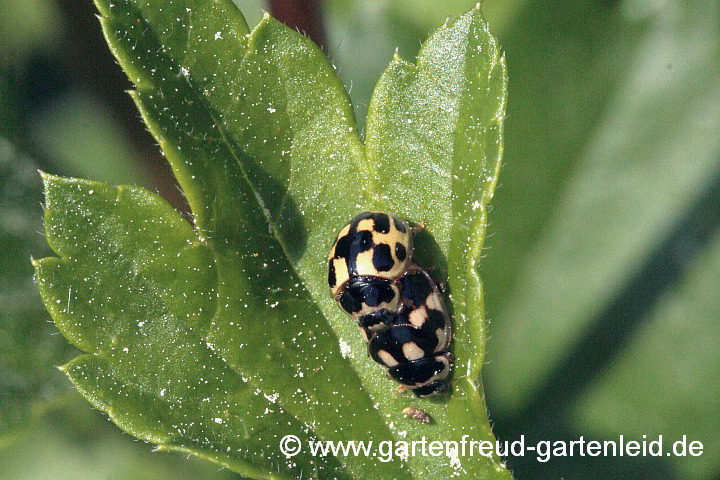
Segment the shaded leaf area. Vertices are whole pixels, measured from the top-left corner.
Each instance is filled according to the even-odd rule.
[[[63,401],[62,396],[66,388],[62,376],[54,367],[70,358],[77,351],[58,335],[45,311],[32,279],[31,255],[48,250],[42,236],[42,225],[38,215],[41,210],[41,187],[34,162],[19,152],[13,144],[0,137],[0,240],[0,305],[0,372],[0,440],[0,446],[11,440],[11,435],[29,427],[34,419]]]
[[[426,182],[433,167],[447,169],[440,176],[454,179],[436,207],[448,214],[430,217],[411,202],[390,205],[394,212],[415,221],[437,221],[438,243],[427,233],[419,239],[421,251],[437,253],[437,263],[449,257],[450,283],[462,302],[458,349],[471,376],[459,380],[456,395],[429,401],[394,395],[382,369],[371,364],[356,328],[326,294],[326,251],[337,228],[360,211],[390,206],[379,190],[400,187],[386,182],[378,171],[406,164],[406,155],[366,162],[348,98],[323,53],[307,39],[267,17],[251,32],[232,2],[198,3],[135,2],[98,2],[102,26],[112,50],[138,89],[131,94],[167,157],[193,209],[195,230],[158,198],[142,190],[46,176],[47,199],[46,228],[49,243],[61,258],[38,261],[38,279],[46,303],[64,335],[88,353],[70,362],[64,369],[82,393],[129,433],[169,448],[208,458],[254,478],[318,477],[405,478],[431,475],[476,478],[510,478],[498,460],[483,457],[421,456],[385,463],[376,457],[350,456],[315,458],[306,452],[288,460],[280,455],[279,438],[290,432],[304,439],[361,440],[420,439],[459,440],[464,433],[477,440],[492,439],[478,378],[484,343],[481,290],[475,269],[500,156],[505,95],[505,66],[477,9],[436,31],[425,47],[430,65],[447,53],[460,67],[442,62],[435,66],[437,93],[413,118],[437,112],[455,127],[445,130],[439,157],[427,164],[428,170],[405,175],[403,182]],[[419,405],[434,417],[434,424],[421,424],[400,414],[407,405]],[[407,131],[407,145],[428,142],[428,136],[413,140],[417,132]],[[490,105],[476,111],[475,90]],[[383,82],[395,83],[392,64]],[[447,92],[437,86],[449,81],[454,87]],[[388,141],[379,133],[376,145]],[[479,173],[467,178],[467,168]]]

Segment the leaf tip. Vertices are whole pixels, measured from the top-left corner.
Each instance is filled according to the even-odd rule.
[[[41,178],[44,187],[44,191],[46,198],[51,185],[51,184],[60,178],[56,176],[39,169],[38,172]]]
[[[49,183],[60,180],[64,177],[59,176],[51,174],[39,169],[38,172],[40,174],[41,178],[44,183]]]

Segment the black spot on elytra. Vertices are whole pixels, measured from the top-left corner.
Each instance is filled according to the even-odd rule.
[[[431,396],[437,394],[442,393],[448,390],[449,386],[448,382],[445,380],[439,380],[420,387],[415,388],[411,391],[418,397],[424,397]]]
[[[359,312],[362,308],[363,302],[370,307],[376,307],[384,303],[388,303],[393,300],[395,293],[391,287],[391,282],[386,279],[375,277],[357,277],[350,280],[340,298],[340,306],[347,312],[351,314]]]
[[[348,271],[350,276],[357,274],[357,256],[361,253],[366,251],[372,248],[372,232],[366,231],[355,232],[351,230],[351,232],[344,238],[348,239],[347,256],[343,255],[347,259]],[[336,246],[336,257],[338,254],[338,249]]]
[[[359,321],[360,326],[367,329],[376,329],[379,327],[385,328],[397,320],[397,316],[386,309],[381,309],[359,317]]]
[[[404,245],[400,243],[396,243],[395,248],[395,252],[397,259],[401,262],[405,260],[407,254],[406,249]]]
[[[362,303],[361,299],[356,296],[350,288],[346,287],[339,299],[339,303],[344,310],[351,315],[360,311],[362,307]]]
[[[428,297],[433,291],[433,285],[426,275],[420,272],[406,274],[402,279],[402,297],[410,301],[413,305],[418,306],[423,305]]]
[[[366,219],[372,218],[375,214],[371,212],[364,212],[360,214],[359,214],[351,220],[351,227],[354,231],[356,229],[359,222]]]
[[[353,237],[351,244],[351,253],[356,254],[369,250],[372,246],[372,233],[368,231],[361,231],[356,233]]]
[[[394,216],[393,215],[393,220],[395,227],[399,232],[404,233],[406,232],[406,228],[404,222],[398,218]]]
[[[337,279],[336,278],[336,274],[333,259],[329,259],[328,276],[328,283],[330,287],[330,288],[334,288],[336,284]]]
[[[422,350],[422,358],[432,358],[434,351],[439,343],[436,335],[428,335],[420,329],[408,324],[393,324],[389,328],[376,332],[371,341],[369,347],[370,354],[374,360],[384,366],[384,364],[377,354],[381,349],[389,353],[399,364],[409,362],[403,350],[403,346],[410,343],[414,343],[418,348]]]
[[[426,326],[428,331],[435,332],[436,329],[441,328],[446,329],[446,320],[445,316],[443,312],[435,309],[426,308],[428,315],[428,321],[424,324],[424,330]]]
[[[375,269],[379,272],[389,271],[393,267],[394,263],[391,253],[390,246],[387,244],[382,243],[374,247],[372,262]]]
[[[334,258],[343,258],[347,259],[350,255],[351,239],[351,235],[346,235],[337,239],[335,246],[335,251]]]
[[[365,295],[365,302],[368,306],[375,307],[381,304],[390,302],[395,298],[395,293],[391,286],[390,280],[378,278],[373,278],[368,283],[368,291]]]
[[[372,216],[374,221],[374,225],[373,230],[379,233],[386,234],[390,231],[390,227],[389,218],[387,214],[381,213],[377,213]]]
[[[387,370],[391,377],[400,383],[411,386],[423,384],[427,382],[434,376],[445,370],[445,363],[435,359],[441,355],[437,355],[433,357],[427,357],[413,361],[400,364]]]

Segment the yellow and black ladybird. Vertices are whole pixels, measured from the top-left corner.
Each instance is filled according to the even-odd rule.
[[[425,397],[444,392],[448,389],[448,382],[452,361],[452,355],[446,351],[449,346],[451,338],[451,323],[440,292],[430,276],[420,268],[415,266],[398,280],[401,285],[400,305],[398,311],[394,312],[382,309],[361,316],[358,321],[368,345],[369,355],[378,363],[387,368],[390,376],[401,384],[411,387],[416,396]]]
[[[364,212],[354,218],[340,230],[330,250],[328,258],[328,280],[331,296],[337,299],[344,310],[355,317],[368,313],[379,308],[396,310],[399,292],[395,282],[411,266],[412,248],[412,232],[407,222],[399,217],[379,212]]]
[[[387,368],[391,378],[411,388],[418,397],[426,397],[447,391],[453,356],[447,351],[451,340],[451,322],[439,290],[427,272],[413,262],[413,232],[406,221],[393,215],[375,212],[366,212],[357,216],[341,229],[331,248],[328,259],[328,282],[331,294],[345,311],[357,321],[368,347],[368,353],[376,362]]]

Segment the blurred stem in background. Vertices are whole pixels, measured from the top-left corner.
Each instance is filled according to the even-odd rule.
[[[269,0],[270,12],[274,17],[287,25],[291,28],[295,29],[305,34],[321,47],[326,47],[326,35],[324,17],[324,5],[320,2],[316,0]]]

